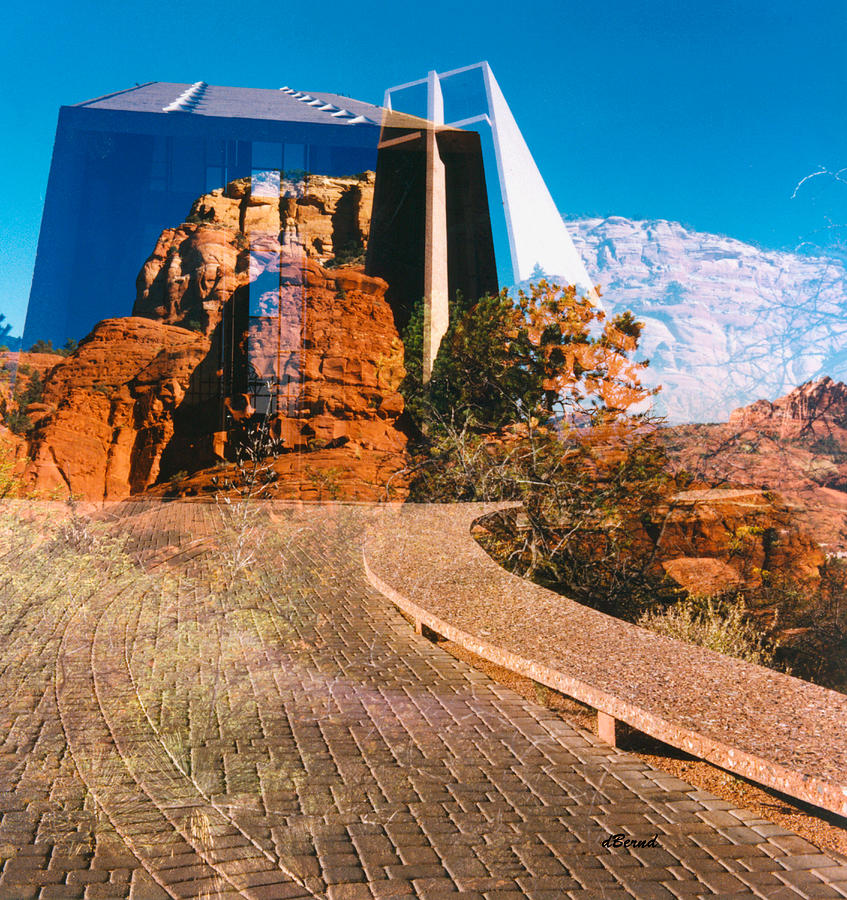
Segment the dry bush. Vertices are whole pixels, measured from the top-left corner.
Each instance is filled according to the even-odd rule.
[[[763,634],[760,627],[750,617],[743,597],[725,597],[715,596],[693,596],[664,609],[645,612],[637,621],[638,625],[663,635],[681,640],[730,656],[763,666],[772,666],[777,645]]]

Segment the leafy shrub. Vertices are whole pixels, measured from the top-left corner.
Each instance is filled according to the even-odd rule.
[[[329,269],[350,266],[360,266],[365,264],[365,250],[364,245],[360,239],[358,240],[352,240],[347,243],[335,248],[334,255],[324,263],[324,267]]]
[[[6,426],[14,433],[20,435],[25,435],[32,428],[32,424],[29,418],[25,413],[18,409],[13,409],[6,414],[5,419]]]
[[[52,340],[46,340],[39,339],[30,347],[28,352],[33,353],[55,354],[57,351],[53,345]]]
[[[604,313],[572,286],[564,287],[542,280],[514,298],[506,291],[468,303],[460,294],[451,303],[449,328],[442,339],[428,384],[422,378],[423,304],[416,308],[404,333],[407,375],[402,388],[412,414],[422,421],[451,419],[457,425],[469,424],[478,430],[495,429],[517,423],[545,425],[555,421],[584,425],[621,419],[636,405],[656,392],[642,388],[639,375],[648,363],[634,361],[642,326],[628,311],[606,322]]]
[[[762,573],[763,584],[755,601],[779,610],[780,625],[783,630],[777,655],[778,662],[784,668],[788,668],[796,676],[847,694],[847,561],[830,557],[822,568],[820,582],[816,587],[799,583],[788,576],[776,576],[772,573]]]

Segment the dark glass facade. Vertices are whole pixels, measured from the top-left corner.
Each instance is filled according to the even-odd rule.
[[[330,175],[351,175],[375,168],[380,127],[376,124],[297,123],[243,118],[194,117],[189,113],[153,113],[81,107],[62,107],[58,125],[24,335],[24,348],[41,338],[61,347],[68,339],[81,340],[100,319],[131,314],[135,297],[134,285],[140,268],[163,229],[183,222],[195,200],[201,195],[241,177],[252,177],[264,192],[273,190],[281,170]]]

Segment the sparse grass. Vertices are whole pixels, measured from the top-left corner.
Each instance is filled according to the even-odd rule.
[[[192,811],[188,818],[187,829],[188,835],[192,842],[196,842],[202,849],[209,849],[212,845],[212,839],[211,822],[207,813],[203,810],[198,808]]]

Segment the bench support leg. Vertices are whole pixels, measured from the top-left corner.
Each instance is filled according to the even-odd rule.
[[[597,715],[598,736],[605,742],[609,744],[613,747],[617,747],[616,720],[613,716],[598,710]]]
[[[436,642],[438,638],[438,634],[424,624],[421,620],[415,619],[414,623],[415,633],[420,635],[428,640],[432,642]]]
[[[535,681],[533,681],[536,702],[540,705],[549,708],[550,706],[550,689],[545,685]]]

